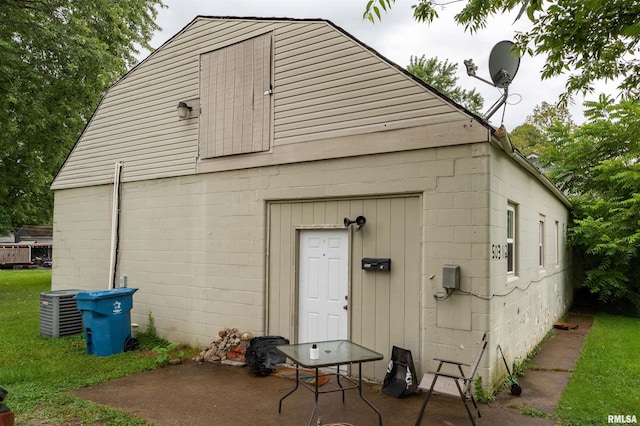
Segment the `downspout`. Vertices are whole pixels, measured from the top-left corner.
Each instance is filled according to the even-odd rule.
[[[110,252],[110,259],[109,274],[108,289],[110,290],[115,287],[115,282],[116,264],[118,244],[119,217],[120,207],[120,187],[123,162],[116,162],[114,170],[114,181],[112,207],[111,245]]]

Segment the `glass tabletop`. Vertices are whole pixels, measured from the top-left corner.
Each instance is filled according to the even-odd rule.
[[[367,348],[347,340],[333,340],[308,343],[281,345],[277,346],[278,350],[297,364],[303,367],[311,368],[331,366],[353,363],[374,361],[383,359],[383,355]],[[319,350],[319,359],[310,359],[310,350],[315,343]]]

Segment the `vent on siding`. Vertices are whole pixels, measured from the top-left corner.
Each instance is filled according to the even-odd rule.
[[[57,338],[77,334],[83,332],[82,314],[78,311],[74,295],[83,290],[60,290],[40,293],[40,335],[50,337]]]

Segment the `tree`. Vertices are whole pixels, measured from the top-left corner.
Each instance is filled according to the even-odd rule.
[[[482,107],[484,102],[482,96],[474,90],[469,91],[465,90],[457,86],[458,77],[456,77],[457,64],[450,64],[447,59],[443,62],[436,57],[427,59],[424,54],[421,58],[410,56],[410,63],[407,69],[411,74],[423,81],[471,111],[478,113]]]
[[[567,92],[561,97],[564,104],[573,93],[593,93],[593,83],[599,80],[609,80],[622,79],[617,89],[628,98],[638,97],[640,93],[640,60],[637,56],[640,39],[640,3],[636,0],[565,0],[561,1],[541,0],[456,0],[452,1],[419,0],[413,7],[416,21],[429,23],[438,18],[437,8],[456,2],[467,3],[455,17],[456,22],[472,33],[485,28],[489,16],[518,10],[517,20],[524,16],[534,25],[529,31],[516,34],[517,49],[530,54],[547,56],[542,73],[544,79],[571,72],[566,85]],[[381,19],[381,11],[391,8],[395,0],[368,0],[363,17],[373,22]]]
[[[560,126],[552,126],[548,129],[552,147],[542,159],[548,165],[553,167],[553,171],[550,175],[563,191],[572,194],[598,194],[603,188],[596,185],[594,178],[600,173],[598,167],[605,161],[611,160],[622,161],[622,164],[631,165],[638,162],[640,155],[640,106],[639,100],[622,100],[616,104],[609,95],[600,95],[599,101],[586,101],[584,114],[588,121],[574,130]]]
[[[514,146],[525,155],[528,156],[532,154],[540,155],[547,143],[547,139],[545,139],[542,133],[532,124],[526,122],[521,125],[516,127],[509,135],[511,141]]]
[[[640,314],[640,253],[640,115],[640,100],[625,100],[615,103],[611,97],[601,95],[598,101],[585,102],[585,116],[588,122],[574,129],[555,124],[551,128],[551,148],[542,156],[541,161],[552,169],[549,175],[562,190],[569,194],[574,207],[574,224],[569,230],[570,241],[583,261],[585,272],[584,285],[603,302],[631,303],[635,314]]]
[[[550,104],[546,102],[542,102],[541,104],[535,106],[532,115],[528,116],[524,123],[533,124],[539,131],[543,132],[548,129],[557,124],[566,125],[573,127],[575,126],[568,108],[564,105]]]
[[[567,132],[574,130],[576,126],[572,119],[567,107],[562,105],[553,105],[543,101],[542,104],[535,106],[532,115],[528,116],[523,124],[515,128],[510,135],[511,140],[516,147],[526,155],[534,154],[541,156],[545,154],[550,147],[554,133],[558,127],[565,128]]]
[[[45,224],[51,222],[52,196],[49,185],[107,88],[134,64],[138,46],[151,50],[148,43],[154,31],[159,28],[154,21],[162,0],[104,0],[82,1],[60,0],[5,0],[0,2],[0,141],[0,234],[14,231],[23,224]]]

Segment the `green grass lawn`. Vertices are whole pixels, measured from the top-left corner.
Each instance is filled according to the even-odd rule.
[[[100,383],[110,379],[150,369],[156,366],[155,357],[136,352],[119,353],[108,357],[87,356],[83,334],[57,339],[39,336],[39,292],[51,291],[51,271],[0,271],[0,386],[10,391],[4,403],[16,414],[16,424],[30,424],[32,419],[38,419],[32,424],[42,424],[39,420],[46,420],[46,424],[75,424],[144,425],[144,421],[119,411],[75,398],[64,391]],[[141,336],[141,346],[151,349],[159,341],[147,341]]]
[[[640,423],[640,319],[598,314],[584,345],[583,350],[556,412],[561,424],[566,425],[598,425],[607,424],[609,415],[635,416]]]

